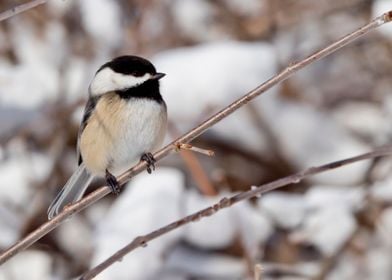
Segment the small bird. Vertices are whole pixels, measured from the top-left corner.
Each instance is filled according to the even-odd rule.
[[[67,205],[81,199],[89,184],[95,176],[105,177],[106,181],[113,193],[118,194],[120,189],[116,177],[139,160],[146,161],[148,174],[155,169],[155,160],[151,153],[155,151],[162,144],[166,130],[167,122],[167,109],[159,89],[159,80],[166,74],[157,72],[153,64],[144,58],[133,56],[120,56],[102,65],[96,73],[89,87],[89,96],[79,130],[77,149],[79,167],[70,178],[51,204],[48,210],[48,218],[51,219],[55,216]]]

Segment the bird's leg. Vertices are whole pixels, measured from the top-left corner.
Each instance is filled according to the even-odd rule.
[[[146,153],[142,155],[141,160],[146,162],[147,164],[147,171],[150,175],[151,174],[153,169],[155,172],[155,164],[156,160],[151,153]]]
[[[105,177],[106,181],[110,188],[112,192],[113,193],[117,195],[120,193],[120,186],[115,176],[112,174],[106,169],[106,172]]]

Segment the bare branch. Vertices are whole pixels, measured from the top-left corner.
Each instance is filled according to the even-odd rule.
[[[242,97],[220,111],[205,121],[154,154],[155,159],[159,160],[176,150],[176,143],[187,143],[194,139],[211,127],[275,85],[285,80],[296,72],[310,64],[332,53],[358,38],[384,24],[392,20],[392,10],[375,19],[361,28],[341,38],[330,45],[299,62],[292,64],[282,71]],[[104,186],[91,193],[83,199],[73,204],[62,211],[58,216],[42,225],[24,238],[13,245],[0,255],[0,265],[4,263],[17,253],[27,248],[73,215],[110,193],[110,187]],[[133,177],[146,169],[146,164],[143,160],[117,178],[121,186]],[[227,203],[231,204],[231,200],[220,202],[219,207],[223,207]],[[244,193],[235,198],[237,199],[244,195],[249,195],[249,193]],[[254,196],[253,190],[250,196]]]
[[[0,21],[6,20],[7,19],[24,12],[28,10],[32,9],[47,2],[47,0],[34,0],[29,2],[28,2],[14,7],[10,9],[0,13]]]
[[[165,234],[189,223],[198,221],[203,218],[211,216],[215,214],[219,211],[225,208],[230,207],[237,203],[254,197],[258,197],[262,194],[290,184],[296,184],[305,178],[314,175],[342,167],[359,161],[376,158],[382,156],[392,155],[392,146],[388,146],[384,147],[381,147],[370,152],[357,156],[315,167],[312,167],[302,171],[277,180],[257,187],[253,187],[249,190],[238,194],[228,198],[226,197],[222,198],[218,203],[199,211],[167,225],[146,235],[137,237],[130,243],[118,251],[113,255],[83,275],[80,279],[86,280],[91,279],[114,263],[122,259],[127,254],[139,247],[146,246],[147,243]]]

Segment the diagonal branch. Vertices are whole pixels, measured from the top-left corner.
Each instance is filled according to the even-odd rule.
[[[309,168],[305,170],[257,187],[253,187],[249,190],[238,194],[228,198],[226,197],[222,198],[218,203],[178,220],[167,225],[146,235],[137,237],[130,243],[118,251],[106,260],[83,275],[80,279],[83,280],[87,280],[91,279],[116,262],[122,259],[127,254],[140,247],[146,246],[147,243],[165,234],[189,223],[198,221],[203,218],[211,216],[215,214],[219,211],[225,208],[230,207],[237,203],[251,198],[260,196],[262,194],[290,184],[296,184],[305,178],[311,176],[324,172],[339,168],[346,165],[352,164],[356,162],[385,156],[392,155],[392,145],[378,148],[371,152],[366,153],[353,157],[333,162],[323,165]]]
[[[275,85],[283,81],[296,72],[310,64],[332,53],[358,38],[384,24],[392,20],[392,10],[378,17],[366,25],[336,41],[323,49],[313,54],[301,61],[292,64],[276,75],[214,115],[205,121],[154,154],[155,159],[159,160],[176,150],[178,143],[187,143],[194,139],[211,127]],[[109,187],[105,186],[98,189],[81,200],[69,206],[57,216],[53,219],[45,223],[9,248],[0,254],[0,265],[4,263],[17,253],[27,248],[76,213],[110,193]],[[117,179],[121,185],[127,182],[133,177],[146,169],[146,164],[144,161],[139,163],[121,175]]]
[[[28,10],[32,9],[47,2],[49,0],[34,0],[23,4],[21,4],[10,9],[0,13],[0,22],[7,19],[24,12]]]

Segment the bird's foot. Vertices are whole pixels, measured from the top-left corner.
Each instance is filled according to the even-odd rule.
[[[115,176],[112,174],[107,170],[105,175],[106,181],[110,188],[112,193],[116,195],[118,195],[120,192],[120,186]]]
[[[156,160],[151,153],[146,153],[142,155],[141,160],[146,162],[147,164],[147,171],[150,175],[154,169],[155,172],[155,166]]]

